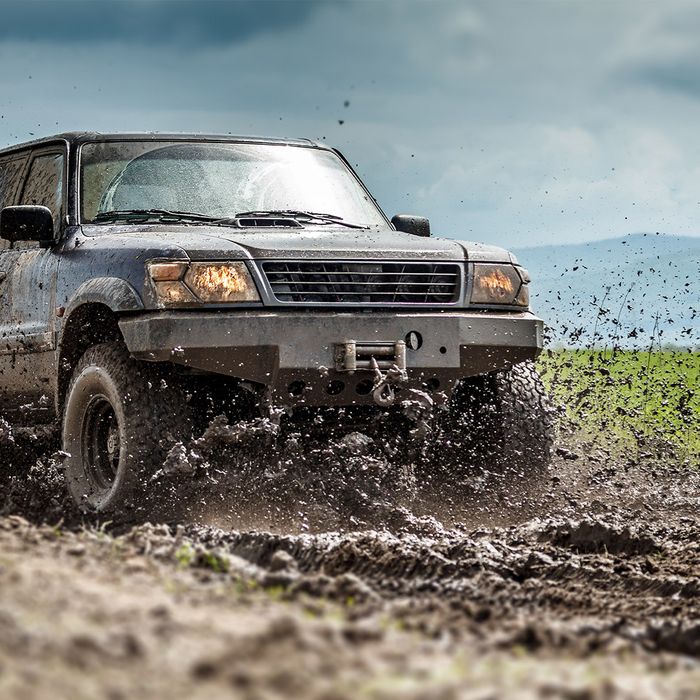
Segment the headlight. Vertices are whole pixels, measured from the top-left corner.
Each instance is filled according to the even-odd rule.
[[[508,264],[475,263],[473,267],[473,281],[471,299],[471,304],[494,304],[529,307],[529,290],[528,286],[529,278],[527,272]]]
[[[159,303],[164,306],[176,306],[202,304],[223,304],[261,301],[253,280],[244,262],[215,263],[157,262],[148,264],[149,275],[153,283]]]

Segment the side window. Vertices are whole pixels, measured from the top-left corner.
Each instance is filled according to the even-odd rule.
[[[0,209],[14,204],[21,176],[27,159],[26,155],[17,157],[17,156],[0,161]],[[0,251],[9,248],[10,245],[8,241],[0,239]]]
[[[62,154],[54,153],[36,156],[33,160],[25,184],[20,203],[27,205],[40,205],[49,208],[53,214],[55,230],[60,228],[61,220],[63,187],[64,159]]]

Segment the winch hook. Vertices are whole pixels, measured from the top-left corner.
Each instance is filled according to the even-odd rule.
[[[372,393],[373,399],[378,406],[383,407],[389,407],[395,403],[396,397],[395,384],[404,383],[407,379],[406,371],[401,369],[395,364],[384,373],[379,367],[375,357],[371,357],[371,363],[375,378]]]

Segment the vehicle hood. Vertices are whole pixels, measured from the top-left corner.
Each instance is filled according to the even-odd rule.
[[[243,229],[234,227],[171,225],[143,225],[84,226],[83,233],[88,236],[101,238],[104,245],[106,236],[114,239],[115,245],[132,247],[148,242],[149,249],[160,244],[164,250],[181,249],[193,260],[250,259],[324,259],[330,258],[353,259],[436,259],[458,261],[467,259],[509,262],[512,258],[507,251],[492,246],[440,238],[423,238],[390,229],[355,230],[336,227],[311,226],[302,228],[256,229]]]

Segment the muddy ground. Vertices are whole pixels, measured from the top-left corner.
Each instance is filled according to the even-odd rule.
[[[176,523],[122,527],[85,522],[64,500],[60,454],[51,455],[50,439],[31,432],[10,434],[0,426],[4,470],[0,498],[0,698],[268,698],[561,698],[572,699],[700,698],[700,478],[682,459],[654,445],[617,457],[593,442],[562,433],[552,468],[533,485],[518,475],[478,475],[469,482],[434,485],[424,474],[404,488],[395,480],[388,498],[386,464],[369,441],[356,434],[325,447],[287,444],[283,455],[272,453],[261,425],[257,458],[233,465],[224,445],[217,464],[192,464],[185,446],[159,477],[166,492],[189,479],[195,487]]]

